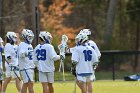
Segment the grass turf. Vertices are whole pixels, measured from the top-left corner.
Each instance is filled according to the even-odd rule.
[[[98,80],[100,81],[93,82],[93,93],[139,93],[140,91],[140,82],[136,81],[134,82],[118,81],[119,80],[113,81],[106,81]],[[74,85],[74,80],[72,83],[72,81],[70,82],[55,82],[54,85],[54,93],[73,93]],[[18,93],[14,84],[15,83],[11,83],[8,85],[7,92],[5,93]],[[34,89],[35,93],[42,93],[42,85],[39,83],[35,83],[34,85]],[[76,93],[80,93],[80,91],[78,87],[77,88]]]

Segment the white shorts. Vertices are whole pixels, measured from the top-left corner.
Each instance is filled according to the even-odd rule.
[[[39,81],[42,82],[46,82],[53,83],[54,81],[54,72],[40,72],[39,70]]]
[[[8,66],[6,66],[6,70],[5,75],[6,73],[6,78],[10,77],[15,78],[17,78],[17,76],[20,77],[20,73],[19,70],[15,70],[17,69],[13,70],[14,68],[13,67],[11,68]]]
[[[81,76],[77,75],[77,80],[80,81],[85,82],[89,82],[94,80],[95,76],[93,73],[92,75],[88,76]]]
[[[21,73],[23,80],[24,83],[33,82],[34,80],[34,69],[23,69],[25,70],[21,70]]]

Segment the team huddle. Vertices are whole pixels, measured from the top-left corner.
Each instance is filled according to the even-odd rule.
[[[6,93],[6,89],[8,84],[11,80],[13,78],[15,78],[16,86],[19,93],[27,93],[27,89],[30,93],[34,93],[33,85],[34,79],[34,68],[37,67],[39,75],[39,81],[41,82],[43,89],[43,93],[54,93],[54,89],[53,85],[54,81],[54,73],[55,69],[54,62],[57,60],[63,60],[65,57],[65,53],[72,53],[71,59],[72,61],[72,74],[75,76],[77,85],[81,89],[81,93],[92,93],[92,81],[95,80],[95,76],[94,72],[99,62],[99,58],[101,57],[101,54],[95,42],[89,39],[91,35],[91,33],[90,29],[82,29],[79,33],[75,38],[75,40],[76,46],[72,48],[68,48],[67,46],[62,47],[64,46],[61,44],[59,46],[59,50],[62,51],[59,55],[56,52],[52,44],[51,44],[53,36],[49,32],[45,31],[41,31],[39,35],[40,43],[33,49],[32,45],[31,44],[34,38],[34,35],[32,31],[28,29],[24,29],[23,28],[22,33],[23,42],[20,42],[19,45],[16,45],[17,36],[15,32],[7,32],[6,37],[6,43],[4,47],[2,38],[0,38],[0,87],[1,93]],[[6,76],[3,85],[2,82],[3,78],[2,55],[1,57],[2,50],[4,50],[5,62],[5,69],[6,67],[5,76]],[[22,80],[21,81],[20,75],[22,76]],[[21,84],[21,83],[23,79],[23,84]]]

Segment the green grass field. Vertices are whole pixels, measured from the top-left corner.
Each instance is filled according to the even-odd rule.
[[[108,81],[98,80],[100,81],[93,82],[93,93],[140,93],[140,82],[136,81],[137,82],[131,82],[121,81],[115,80],[117,81]],[[55,93],[73,93],[74,86],[74,82],[55,82],[54,85],[54,89]],[[8,85],[7,92],[5,93],[18,93],[14,84],[15,83],[12,83]],[[35,83],[34,87],[35,93],[42,93],[42,87],[40,83]],[[78,87],[77,88],[76,93],[80,93],[80,91]]]

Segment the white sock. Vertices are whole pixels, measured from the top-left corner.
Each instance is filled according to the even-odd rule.
[[[2,92],[0,93],[4,93],[6,92]]]
[[[21,93],[21,91],[18,92]]]

